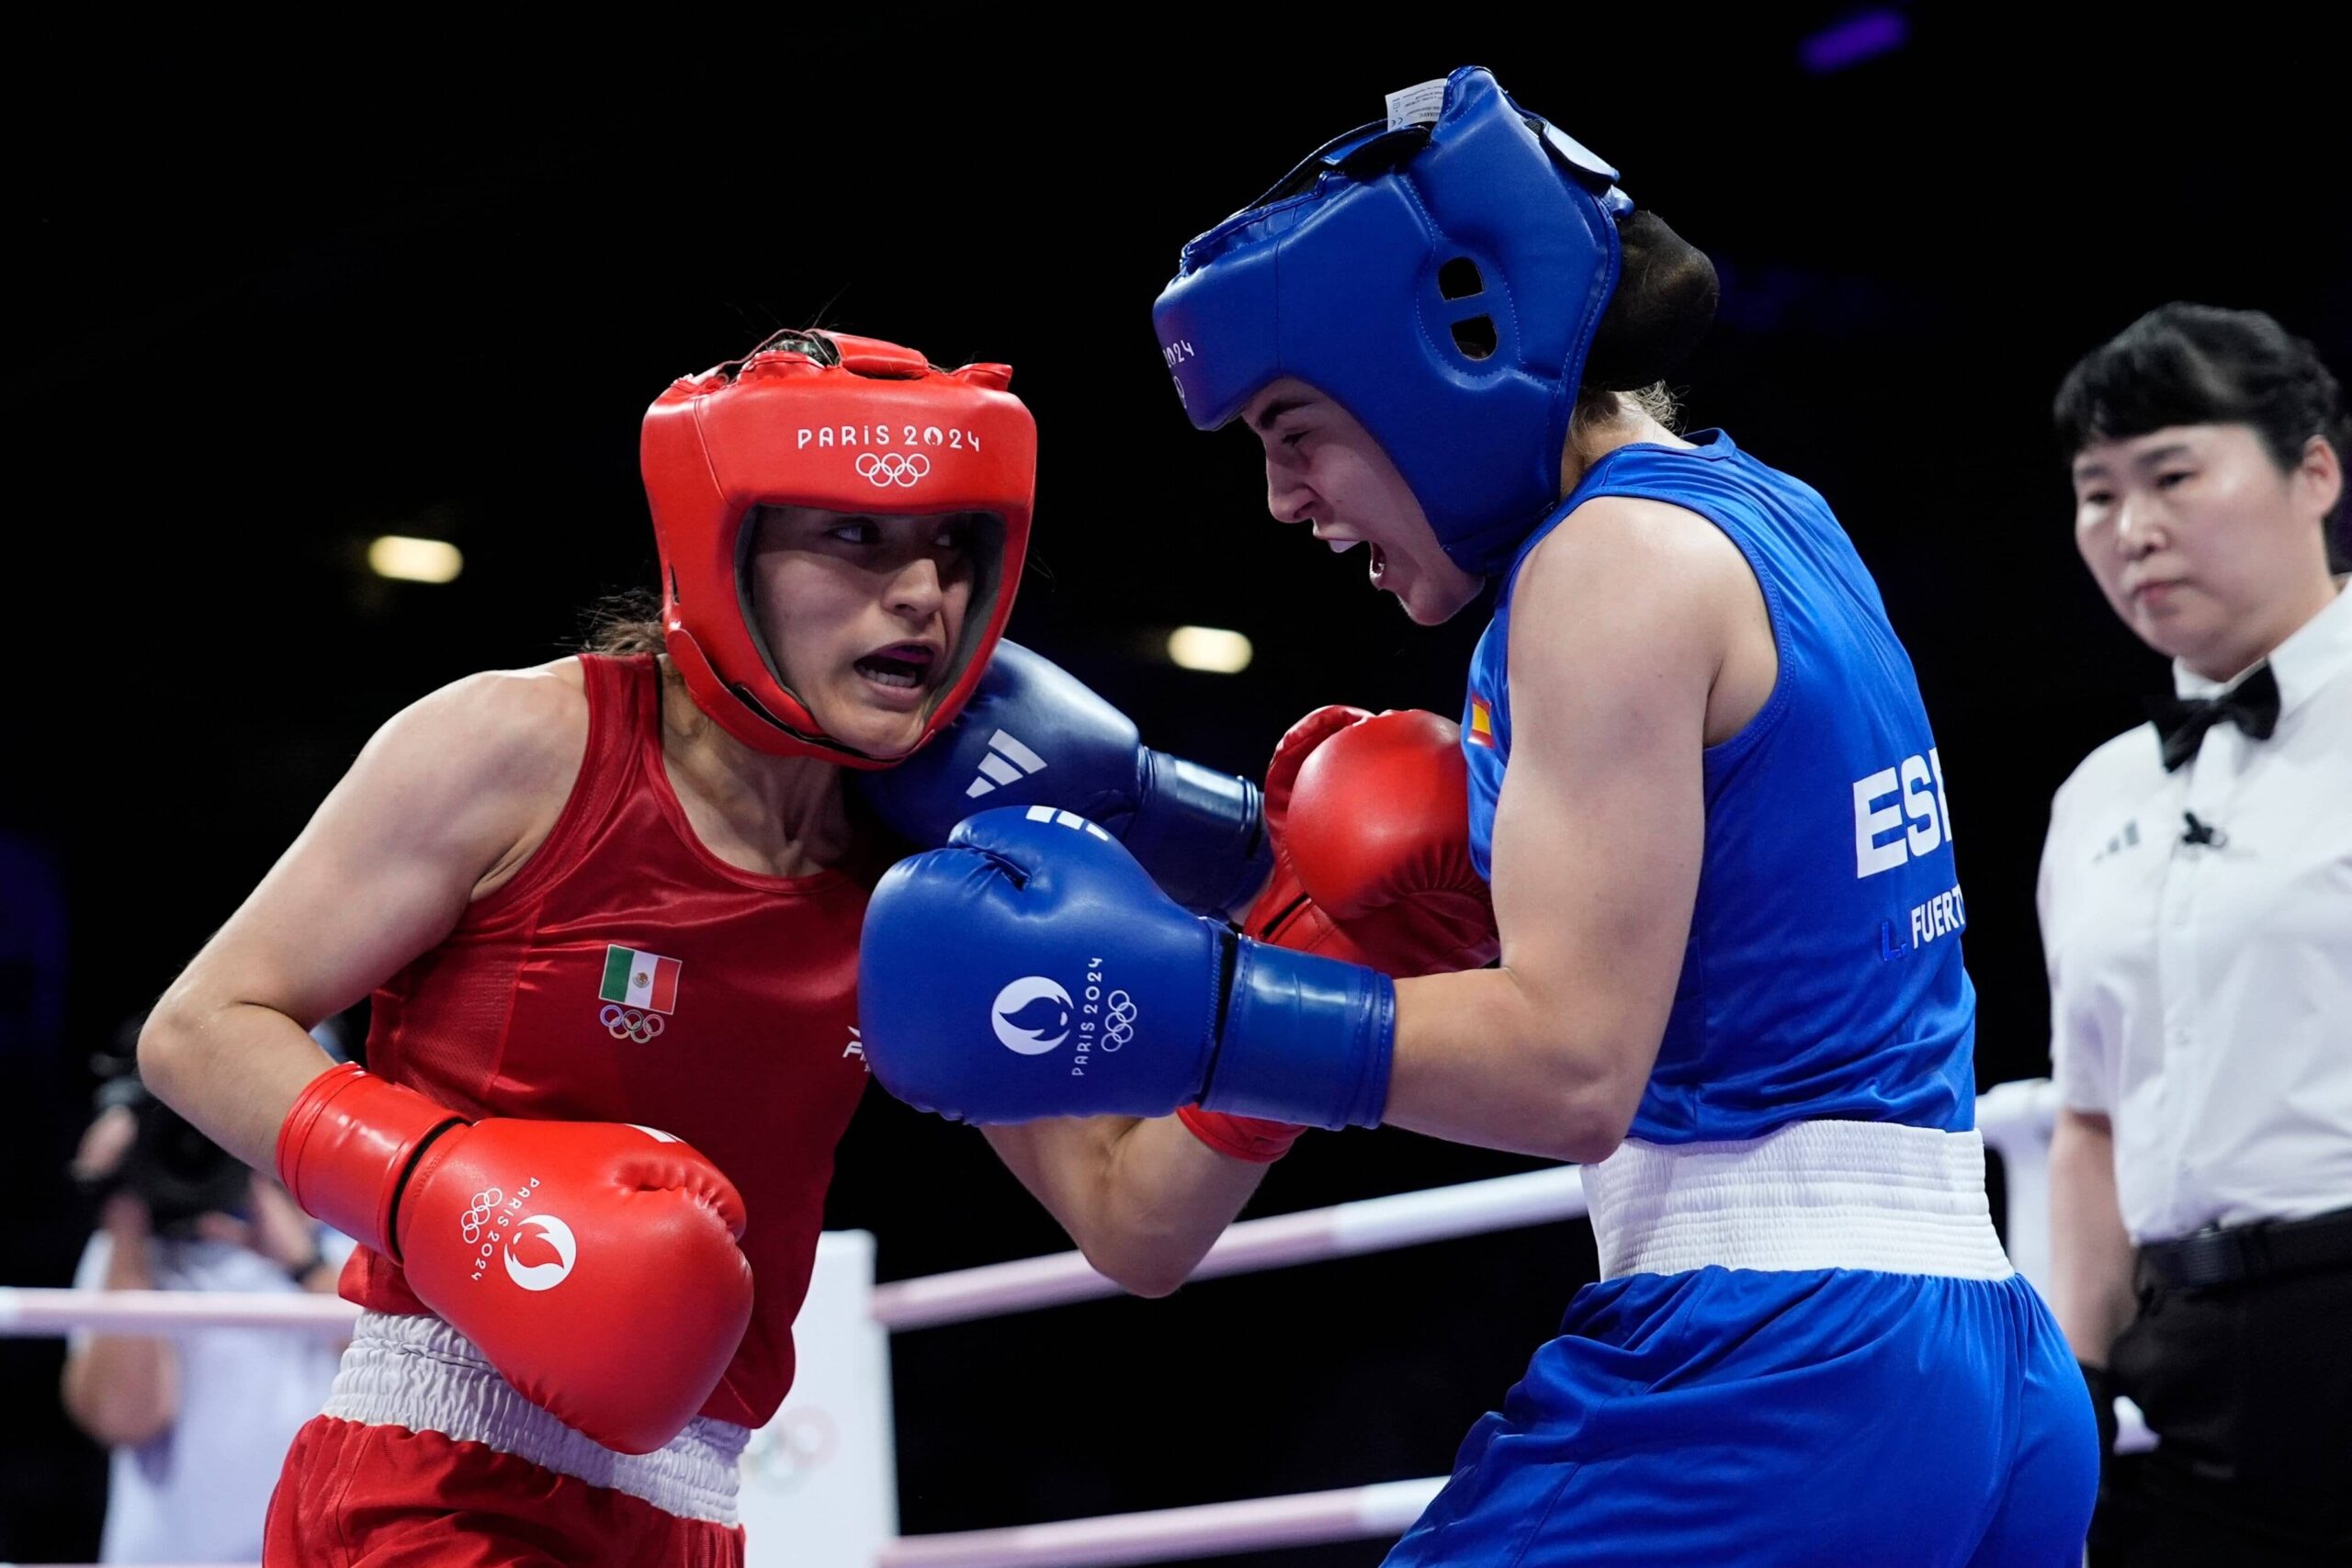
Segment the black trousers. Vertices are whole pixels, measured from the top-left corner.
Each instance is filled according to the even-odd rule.
[[[2153,1453],[2119,1459],[2093,1531],[2093,1568],[2172,1568],[2176,1565],[2352,1564],[2352,1267],[2337,1267],[2203,1288],[2169,1287],[2143,1266],[2136,1280],[2138,1314],[2112,1347],[2109,1366],[2118,1392],[2134,1398],[2161,1442]]]

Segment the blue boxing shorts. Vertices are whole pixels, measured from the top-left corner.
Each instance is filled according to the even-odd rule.
[[[2070,1351],[2040,1298],[2002,1255],[1985,1208],[1979,1135],[1873,1123],[1801,1122],[1757,1140],[1670,1146],[1630,1143],[1585,1175],[1604,1277],[1580,1292],[1499,1411],[1482,1417],[1463,1444],[1450,1482],[1385,1561],[1386,1568],[1561,1568],[1595,1564],[1859,1565],[2077,1568],[2098,1483],[2098,1439],[2089,1399]]]

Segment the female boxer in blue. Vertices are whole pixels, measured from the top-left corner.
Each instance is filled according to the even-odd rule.
[[[868,910],[860,977],[865,1045],[876,1076],[904,1099],[976,1122],[1201,1107],[1329,1126],[1389,1122],[1445,1138],[1582,1162],[1602,1269],[1502,1406],[1472,1429],[1450,1483],[1391,1555],[1391,1564],[2071,1564],[2078,1562],[2097,1475],[2094,1422],[2083,1383],[2042,1303],[2007,1264],[1989,1222],[1973,1108],[1973,1012],[1942,765],[1911,668],[1873,583],[1821,496],[1713,434],[1676,435],[1651,389],[1702,332],[1714,304],[1713,266],[1614,186],[1615,172],[1471,68],[1392,101],[1389,119],[1331,142],[1258,203],[1193,242],[1155,311],[1164,355],[1196,425],[1242,419],[1264,444],[1271,509],[1339,548],[1369,546],[1373,581],[1424,624],[1453,616],[1498,575],[1497,611],[1474,659],[1464,725],[1474,852],[1491,886],[1503,944],[1498,967],[1407,980],[1258,944],[1171,906],[1114,842],[1049,811],[986,813],[888,874]],[[1042,995],[1067,1002],[1053,1029],[1006,1041],[997,1021]]]

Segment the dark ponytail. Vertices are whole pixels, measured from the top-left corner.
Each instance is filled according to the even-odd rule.
[[[1581,384],[1582,392],[1634,392],[1652,387],[1671,374],[1694,350],[1713,320],[1720,290],[1713,263],[1648,209],[1636,209],[1619,222],[1622,259],[1619,281],[1589,351]]]

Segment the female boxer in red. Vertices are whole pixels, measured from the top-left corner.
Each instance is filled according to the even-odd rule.
[[[844,781],[909,756],[990,679],[980,710],[1046,750],[1063,787],[1107,769],[1144,776],[1131,726],[1084,758],[1071,733],[1103,705],[1032,654],[990,660],[1008,616],[1030,521],[1035,438],[1001,365],[940,371],[907,348],[854,337],[801,333],[669,389],[648,414],[641,456],[662,562],[662,652],[582,657],[459,681],[390,719],[274,869],[170,987],[141,1039],[141,1069],[164,1098],[363,1245],[343,1282],[363,1316],[326,1411],[297,1438],[271,1508],[271,1564],[739,1562],[735,1457],[785,1396],[834,1148],[865,1084],[854,994],[863,908],[888,854],[851,808]],[[1193,1125],[1105,1117],[999,1130],[996,1145],[1107,1274],[1146,1292],[1174,1288],[1247,1197],[1283,1131],[1200,1116]],[[1275,807],[1306,755],[1340,729],[1386,736],[1385,769],[1448,764],[1451,735],[1401,746],[1397,728],[1326,718],[1288,741]],[[329,1069],[303,1027],[374,991],[368,1066]],[[926,791],[965,797],[974,773],[944,743],[890,795],[897,820]],[[1343,939],[1307,905],[1287,858],[1272,886],[1291,941]],[[1163,787],[1138,822],[1185,793]]]
[[[1005,624],[1030,520],[1035,428],[1001,365],[943,372],[891,344],[801,334],[669,389],[648,416],[642,456],[662,559],[667,657],[583,657],[458,681],[390,719],[288,852],[171,987],[141,1039],[141,1070],[164,1099],[361,1244],[343,1289],[366,1309],[331,1403],[290,1453],[268,1525],[271,1562],[733,1562],[735,1454],[784,1397],[833,1151],[866,1078],[853,1031],[857,935],[876,859],[845,806],[844,773],[904,757],[970,694]],[[328,1066],[304,1027],[374,991],[368,1070]],[[1146,1135],[1228,1190],[1210,1192],[1193,1258],[1229,1217],[1249,1183],[1179,1129]]]

